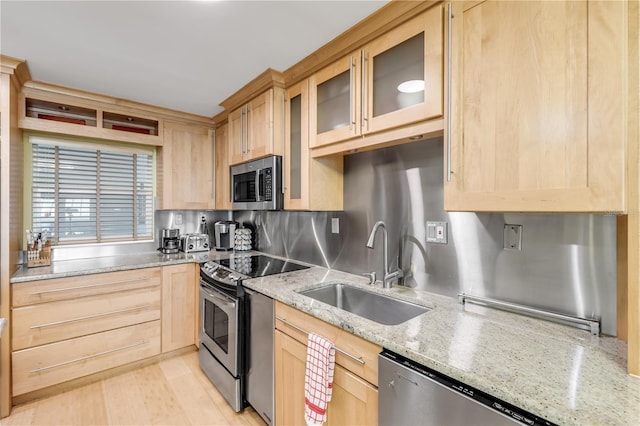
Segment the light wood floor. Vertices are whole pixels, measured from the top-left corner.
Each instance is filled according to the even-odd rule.
[[[1,426],[20,425],[202,425],[244,425],[265,426],[264,422],[251,407],[246,408],[242,414],[235,413],[200,369],[198,365],[197,352],[190,352],[147,366],[68,391],[60,394],[14,407],[10,416],[0,421]]]

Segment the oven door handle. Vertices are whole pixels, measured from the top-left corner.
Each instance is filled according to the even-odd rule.
[[[215,300],[222,303],[221,304],[222,306],[227,307],[235,308],[236,305],[235,302],[230,301],[226,298],[206,290],[205,289],[201,287],[201,291],[204,295],[204,296]]]

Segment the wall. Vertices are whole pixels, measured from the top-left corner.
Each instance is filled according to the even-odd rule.
[[[395,266],[398,255],[406,275],[405,285],[450,296],[463,292],[514,302],[582,317],[601,317],[603,334],[616,335],[616,216],[589,214],[502,214],[446,213],[443,208],[443,154],[442,138],[345,156],[344,212],[235,212],[234,220],[250,223],[257,227],[257,248],[266,252],[357,274],[374,270],[382,278],[382,237],[377,235],[373,251],[364,246],[375,221],[382,220],[387,224],[390,262]],[[449,240],[447,245],[425,243],[425,224],[427,220],[448,221]],[[522,251],[503,250],[503,230],[505,224],[523,225]],[[331,233],[331,218],[339,218],[340,234]]]

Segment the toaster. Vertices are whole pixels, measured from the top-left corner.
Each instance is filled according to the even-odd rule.
[[[185,234],[181,236],[181,250],[186,253],[206,251],[210,251],[210,243],[208,234],[193,233],[191,234]]]

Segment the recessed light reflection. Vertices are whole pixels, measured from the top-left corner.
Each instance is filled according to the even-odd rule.
[[[424,90],[424,80],[410,80],[402,83],[397,87],[398,91],[404,93],[416,93]]]

